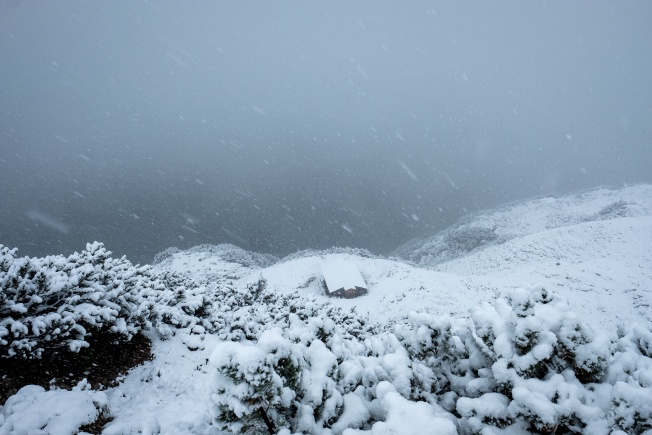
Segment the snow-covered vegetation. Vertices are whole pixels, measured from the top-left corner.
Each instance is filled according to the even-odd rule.
[[[0,356],[13,357],[40,358],[44,353],[65,350],[76,352],[89,345],[86,340],[90,335],[106,334],[119,341],[127,341],[145,326],[148,313],[143,310],[141,293],[149,289],[154,290],[158,284],[148,273],[149,267],[135,267],[125,258],[114,259],[101,243],[87,244],[86,250],[68,257],[52,256],[41,258],[16,258],[16,250],[0,246]]]
[[[265,328],[257,338],[223,342],[217,345],[210,358],[212,411],[219,426],[237,433],[264,433],[284,428],[293,433],[341,433],[348,428],[375,433],[414,433],[413,427],[438,427],[437,433],[482,433],[491,428],[512,428],[541,433],[569,432],[578,433],[610,433],[616,429],[638,434],[652,427],[652,347],[652,333],[641,326],[609,335],[595,332],[574,315],[558,297],[542,287],[513,290],[507,299],[476,308],[468,319],[454,319],[412,312],[405,323],[392,330],[376,334],[351,335],[346,325],[321,316],[301,318],[296,312],[288,316],[284,327]]]
[[[86,390],[84,386],[76,387],[71,391],[63,390],[53,390],[47,391],[42,387],[34,385],[29,385],[24,387],[13,396],[8,399],[0,415],[0,434],[73,434],[105,415],[109,414],[108,400],[105,392]]]
[[[649,291],[650,217],[642,212],[646,196],[620,201],[610,192],[602,197],[596,192],[580,214],[593,217],[563,226],[552,238],[551,228],[542,231],[538,246],[551,247],[559,235],[576,231],[600,237],[582,240],[585,256],[564,245],[552,262],[541,261],[548,248],[532,251],[538,232],[480,249],[472,230],[469,255],[437,265],[459,274],[422,269],[357,250],[304,251],[280,261],[272,256],[251,253],[230,245],[204,245],[188,251],[169,250],[158,256],[153,266],[134,266],[124,258],[115,258],[98,242],[69,257],[19,258],[14,250],[0,246],[0,347],[2,365],[90,351],[100,337],[125,344],[143,334],[151,341],[154,358],[129,372],[117,386],[98,388],[82,380],[70,391],[49,385],[25,385],[0,407],[0,433],[70,433],[96,430],[100,421],[105,434],[142,433],[297,433],[370,434],[453,433],[471,434],[574,433],[600,434],[652,432],[652,334],[644,305]],[[355,300],[327,299],[320,290],[319,263],[332,258],[355,263],[369,285],[369,294]],[[520,259],[492,274],[487,269],[506,252],[515,257],[521,245]],[[591,253],[610,248],[611,255],[599,258]],[[481,228],[480,221],[469,220],[469,228]],[[541,283],[522,284],[524,275]],[[475,264],[476,275],[461,273]],[[531,215],[542,205],[534,201]],[[624,209],[641,211],[630,217]],[[617,318],[610,309],[622,311]]]

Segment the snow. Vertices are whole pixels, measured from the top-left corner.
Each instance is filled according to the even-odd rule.
[[[393,434],[418,435],[425,433],[435,433],[443,435],[452,434],[458,434],[454,423],[443,416],[445,412],[438,413],[434,410],[439,407],[432,407],[424,402],[410,402],[397,392],[393,384],[383,381],[378,384],[376,395],[379,408],[385,415],[385,421],[375,423],[369,431],[346,429],[342,435],[358,435],[368,433],[372,435],[389,435]]]
[[[456,408],[461,415],[469,419],[469,425],[477,431],[480,430],[482,421],[488,418],[502,419],[507,421],[509,417],[508,409],[509,399],[501,393],[487,393],[477,398],[462,398],[458,400]]]
[[[328,374],[337,364],[336,358],[325,346],[323,342],[315,341],[310,345],[306,354],[307,363],[310,365],[311,370],[306,373],[306,378],[303,382],[310,387],[306,395],[309,402],[315,405],[321,405],[323,392],[328,383]]]
[[[205,349],[190,352],[180,339],[174,339],[163,341],[154,338],[153,352],[156,356],[155,360],[147,362],[131,371],[118,387],[108,389],[107,394],[111,411],[115,418],[105,427],[104,434],[111,435],[136,433],[159,426],[161,434],[192,434],[203,433],[209,422],[207,407],[208,388],[210,381],[206,363],[219,341],[216,337],[207,335],[205,339]]]
[[[172,434],[219,433],[214,423],[215,389],[236,387],[215,369],[225,365],[253,370],[241,374],[253,382],[256,368],[269,363],[267,355],[290,356],[304,364],[305,408],[298,410],[304,428],[315,427],[314,407],[324,405],[326,414],[341,406],[342,414],[329,430],[336,434],[424,433],[426,427],[443,434],[464,430],[480,433],[487,419],[507,419],[510,414],[536,415],[542,426],[554,423],[571,411],[592,422],[591,433],[605,433],[610,416],[600,412],[618,399],[617,415],[633,433],[635,416],[652,419],[652,362],[648,356],[652,353],[651,315],[652,293],[652,186],[645,185],[613,190],[601,189],[561,198],[541,198],[470,216],[440,236],[412,243],[396,252],[403,258],[379,258],[352,250],[310,251],[281,260],[226,245],[197,247],[187,251],[171,250],[161,254],[153,270],[159,274],[172,273],[198,286],[186,295],[188,306],[196,307],[219,286],[231,287],[244,294],[263,279],[271,293],[285,295],[299,294],[318,302],[327,302],[373,324],[390,327],[412,322],[413,334],[402,345],[386,336],[369,338],[365,343],[333,338],[315,341],[315,330],[329,334],[338,326],[329,318],[305,320],[290,316],[288,332],[263,324],[258,340],[224,341],[201,324],[181,324],[160,338],[152,331],[154,359],[130,371],[118,386],[102,392],[50,390],[34,386],[24,387],[0,408],[0,433],[73,433],[106,409],[115,417],[105,428],[105,434],[151,433]],[[434,368],[412,363],[410,351],[439,345],[449,339],[432,331],[457,331],[474,324],[475,341],[484,354],[469,354],[466,364],[472,366],[487,355],[495,355],[496,363],[480,370],[476,379],[459,378],[454,388],[464,387],[471,396],[458,399],[450,395],[439,397],[439,404],[410,399],[412,382],[427,378]],[[611,384],[593,384],[594,392],[584,389],[571,371],[563,371],[543,380],[518,375],[548,358],[560,342],[573,351],[577,366],[597,366],[612,358],[603,379]],[[333,299],[324,296],[320,277],[337,280],[332,289],[354,285],[370,289],[365,298]],[[494,380],[513,383],[513,400],[491,390]],[[7,331],[42,330],[45,326],[38,322],[27,324],[9,321]],[[340,382],[351,391],[335,394],[330,375],[333,366],[339,370]],[[460,235],[472,237],[471,243],[452,250],[450,242]],[[450,352],[464,350],[465,343],[451,332]],[[513,343],[527,344],[531,332],[537,332],[537,342],[525,353]],[[526,433],[527,425],[506,423],[505,433]],[[457,428],[451,417],[453,409],[467,419],[467,426]],[[613,338],[615,332],[635,324],[627,335]],[[482,343],[481,334],[496,338],[491,347]],[[281,392],[282,402],[288,402],[291,395],[287,388]],[[124,322],[116,322],[116,331],[126,331]],[[372,417],[379,419],[370,427],[362,427]],[[583,336],[593,341],[582,345]],[[468,230],[482,227],[490,232]],[[550,301],[548,292],[559,295]],[[363,348],[369,355],[358,356]],[[20,304],[11,309],[22,312]],[[488,234],[496,237],[481,241]]]
[[[366,258],[343,254],[307,257],[277,264],[258,273],[268,280],[268,286],[282,292],[294,292],[297,288],[303,294],[319,296],[323,293],[319,283],[319,267],[323,261],[337,261],[354,265],[365,278],[369,292],[365,297],[352,300],[333,300],[332,303],[347,309],[354,308],[376,321],[383,322],[401,318],[411,311],[425,311],[437,314],[462,315],[472,307],[484,301],[491,301],[508,290],[526,284],[537,283],[552,290],[561,291],[581,318],[590,318],[608,328],[615,328],[618,324],[636,321],[649,325],[652,321],[652,313],[646,309],[652,302],[652,216],[583,223],[572,226],[549,230],[515,239],[500,245],[492,246],[463,258],[440,264],[435,270],[416,267],[395,260]]]
[[[363,400],[357,394],[349,393],[343,396],[344,408],[343,413],[339,420],[331,427],[335,433],[342,432],[347,428],[358,427],[362,426],[370,417],[368,409]]]
[[[331,293],[341,289],[347,290],[357,288],[355,287],[367,288],[367,285],[353,263],[340,259],[328,259],[321,263],[320,266],[326,285]]]
[[[652,213],[652,185],[645,184],[618,189],[598,189],[561,197],[548,196],[509,204],[492,210],[483,211],[463,217],[457,224],[431,237],[411,241],[396,250],[394,254],[418,264],[423,267],[432,267],[461,257],[465,257],[476,248],[480,249],[514,239],[543,232],[547,230],[563,228],[586,222],[611,220],[623,217],[649,217]],[[455,236],[473,236],[473,229],[488,229],[482,236],[494,236],[494,240],[487,239],[479,240],[480,244],[469,249],[454,250],[451,244]]]
[[[481,286],[474,286],[464,277],[417,268],[395,260],[368,258],[347,254],[327,254],[295,259],[274,265],[259,272],[255,271],[267,280],[268,288],[283,293],[292,293],[298,291],[304,295],[323,297],[323,289],[319,283],[321,276],[321,264],[325,262],[351,263],[364,277],[369,293],[363,297],[352,299],[332,299],[331,303],[344,309],[356,309],[361,315],[368,316],[372,321],[383,322],[395,320],[403,317],[412,310],[425,311],[441,314],[465,314],[471,306],[482,300],[494,300],[498,291],[487,291],[473,292]]]
[[[80,426],[91,423],[108,407],[107,395],[103,392],[77,390],[73,391],[58,390],[48,391],[39,386],[29,385],[22,388],[14,395],[8,399],[4,406],[0,408],[0,435],[19,434],[23,433],[33,435],[68,435],[76,432]]]

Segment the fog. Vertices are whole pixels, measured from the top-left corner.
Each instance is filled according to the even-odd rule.
[[[564,193],[581,189],[652,181],[652,3],[647,1],[453,2],[415,1],[239,2],[186,0],[53,1],[11,0],[0,3],[0,244],[19,248],[19,255],[68,254],[95,240],[135,262],[150,262],[154,254],[170,246],[184,248],[203,243],[232,243],[247,249],[284,256],[299,249],[350,245],[385,254],[410,239],[439,231],[467,213],[531,196]]]

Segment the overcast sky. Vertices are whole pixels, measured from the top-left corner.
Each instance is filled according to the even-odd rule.
[[[284,255],[299,249],[354,246],[385,254],[411,238],[435,232],[469,212],[536,195],[561,194],[578,189],[652,181],[652,1],[636,1],[278,1],[139,0],[79,1],[0,0],[0,244],[19,247],[19,255],[68,254],[97,239],[114,252],[142,264],[170,245],[185,248],[202,243],[232,243],[247,249]]]

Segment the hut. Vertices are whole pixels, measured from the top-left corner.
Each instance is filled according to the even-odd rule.
[[[353,298],[367,294],[368,290],[365,282],[355,265],[350,262],[339,260],[328,260],[321,263],[321,269],[323,277],[323,282],[326,295],[334,297]]]

